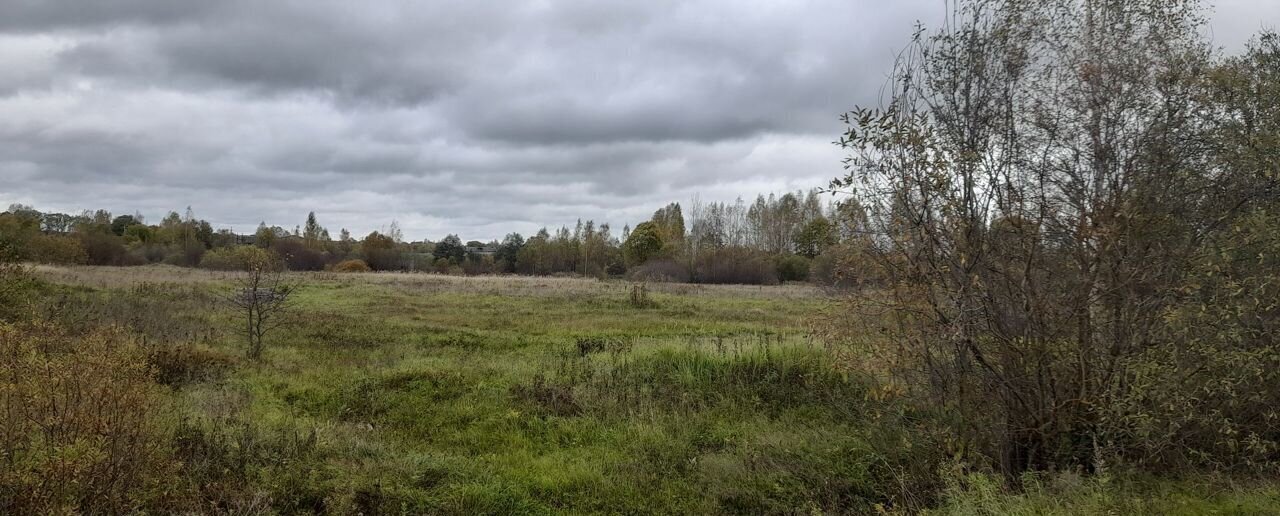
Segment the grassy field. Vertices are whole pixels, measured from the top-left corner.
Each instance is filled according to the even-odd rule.
[[[235,439],[251,434],[285,455],[247,466],[275,507],[284,511],[326,508],[340,513],[368,509],[469,513],[537,513],[560,510],[615,512],[708,512],[735,507],[747,512],[873,504],[877,497],[857,409],[860,388],[839,372],[805,330],[806,318],[824,306],[822,294],[808,287],[651,286],[646,306],[632,303],[629,283],[560,278],[466,278],[404,274],[297,275],[299,290],[289,324],[272,334],[263,364],[237,359],[242,344],[236,335],[215,329],[235,328],[230,312],[216,310],[206,293],[225,287],[227,274],[168,268],[119,269],[39,268],[38,274],[54,283],[117,292],[121,298],[145,298],[147,289],[171,292],[150,297],[173,298],[156,308],[188,321],[202,348],[235,361],[225,373],[180,387],[175,394],[191,428],[205,439]]]
[[[170,423],[184,475],[211,511],[235,513],[277,512],[491,514],[598,513],[873,513],[913,501],[905,479],[912,467],[933,468],[939,458],[926,433],[908,434],[915,416],[878,401],[808,327],[831,303],[822,292],[806,286],[769,287],[649,285],[646,300],[634,300],[632,283],[563,278],[475,278],[396,274],[296,274],[296,304],[284,326],[271,333],[263,362],[245,360],[237,320],[216,298],[229,288],[230,274],[171,268],[35,268],[36,274],[55,286],[73,313],[62,316],[83,323],[118,322],[174,349],[157,372],[170,389]],[[1229,483],[1153,484],[1120,492],[1095,480],[1053,484],[1013,497],[974,476],[962,484],[932,486],[949,497],[915,503],[940,503],[942,512],[964,514],[1117,512],[1263,514],[1280,504],[1280,491],[1266,485],[1241,488]]]

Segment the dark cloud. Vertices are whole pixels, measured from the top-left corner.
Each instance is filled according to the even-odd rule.
[[[88,2],[57,0],[5,0],[0,6],[0,31],[24,34],[73,29],[110,29],[123,25],[150,25],[176,23],[186,20],[201,19],[218,7],[219,2],[209,2],[201,0],[99,0]]]
[[[455,1],[225,0],[0,0],[0,159],[0,202],[26,202],[47,209],[105,208],[157,217],[188,205],[213,222],[245,231],[261,220],[292,227],[313,209],[332,230],[345,225],[359,235],[397,219],[412,238],[439,238],[444,232],[460,232],[467,238],[489,238],[585,218],[632,224],[671,200],[729,200],[763,191],[818,187],[840,172],[840,153],[831,143],[840,128],[836,115],[856,105],[874,103],[896,51],[905,44],[916,20],[935,25],[945,10],[944,0],[761,0],[756,2],[655,0]],[[1215,41],[1236,48],[1266,20],[1280,18],[1280,6],[1225,0],[1213,23]]]

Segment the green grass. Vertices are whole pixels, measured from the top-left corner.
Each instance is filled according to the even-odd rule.
[[[240,473],[262,489],[278,511],[369,510],[466,514],[782,512],[793,510],[864,511],[884,499],[868,472],[872,452],[861,436],[866,427],[854,417],[863,397],[859,384],[841,373],[805,331],[806,318],[824,303],[819,295],[804,300],[735,291],[652,292],[652,306],[637,308],[629,302],[627,284],[577,280],[568,288],[488,288],[472,293],[464,285],[436,288],[318,276],[303,280],[289,324],[270,335],[262,364],[243,362],[219,380],[186,386],[176,392],[199,439],[246,452],[249,471]],[[207,345],[227,353],[238,353],[241,343],[228,331]],[[213,318],[216,326],[233,328],[232,314],[219,312]],[[265,444],[242,445],[249,433]],[[242,426],[241,434],[217,435]],[[192,288],[219,288],[216,281]]]
[[[38,272],[84,306],[67,318],[85,323],[120,321],[158,341],[196,345],[173,356],[175,447],[205,506],[228,512],[493,514],[638,513],[816,514],[867,513],[896,509],[894,501],[938,502],[938,514],[1263,514],[1280,504],[1274,484],[1224,490],[1197,489],[1195,482],[1047,482],[1021,493],[1007,492],[985,476],[934,476],[942,459],[924,436],[910,433],[915,416],[869,397],[863,382],[848,373],[806,328],[827,302],[816,290],[792,286],[766,288],[653,285],[648,307],[632,306],[627,283],[572,279],[490,278],[465,279],[420,275],[294,275],[300,287],[286,325],[270,334],[262,362],[244,360],[237,319],[211,295],[227,288],[227,275],[155,267],[127,270],[42,268]],[[954,479],[939,502],[928,485],[905,484],[909,475]]]

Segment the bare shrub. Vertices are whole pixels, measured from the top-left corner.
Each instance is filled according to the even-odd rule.
[[[0,450],[0,512],[11,514],[37,514],[78,512],[119,513],[133,512],[158,493],[155,488],[176,471],[167,451],[167,435],[157,417],[165,403],[154,382],[143,349],[119,330],[106,329],[75,337],[45,323],[19,326],[0,326]]]
[[[290,306],[289,301],[295,287],[287,282],[281,270],[283,266],[278,260],[261,259],[252,264],[251,269],[236,280],[234,289],[225,297],[226,303],[235,309],[244,322],[244,333],[248,341],[247,356],[255,360],[261,358],[265,335],[284,321],[283,315]]]

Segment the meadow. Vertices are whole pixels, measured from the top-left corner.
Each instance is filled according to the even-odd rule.
[[[927,416],[903,407],[844,367],[851,356],[819,336],[817,322],[842,316],[834,296],[807,285],[758,287],[634,283],[575,278],[459,277],[422,274],[287,273],[298,289],[286,321],[270,334],[262,361],[244,359],[238,318],[220,300],[235,274],[156,266],[125,268],[33,266],[40,315],[72,329],[118,324],[143,342],[154,381],[164,385],[154,416],[171,469],[162,477],[139,483],[138,494],[120,505],[130,511],[244,514],[519,514],[638,513],[827,514],[917,511],[964,514],[1120,512],[1266,514],[1280,506],[1280,491],[1272,484],[1208,476],[1188,481],[1086,478],[1070,474],[1029,478],[1019,494],[947,462],[945,438],[928,429]]]

